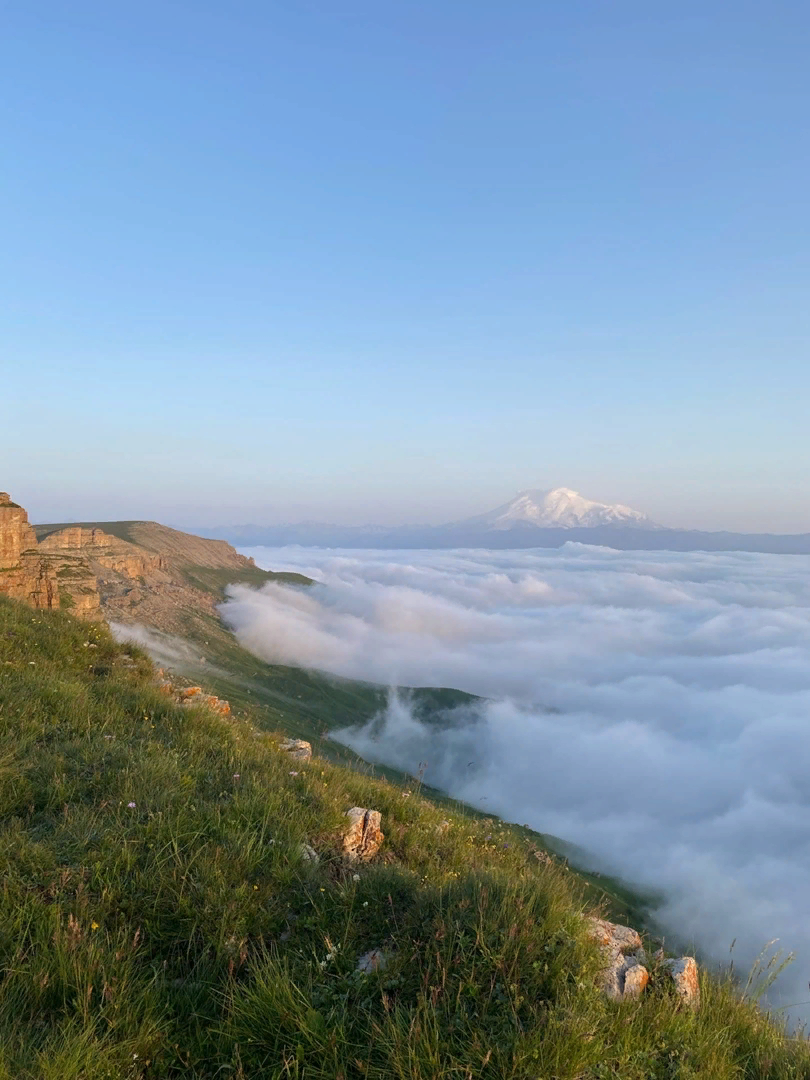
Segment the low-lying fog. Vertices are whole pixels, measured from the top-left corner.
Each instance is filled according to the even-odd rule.
[[[427,760],[426,781],[482,808],[575,842],[628,879],[664,891],[667,899],[658,919],[674,938],[695,942],[705,955],[725,962],[734,937],[737,967],[744,965],[773,937],[798,954],[770,1000],[807,1003],[810,959],[810,558],[753,554],[627,553],[570,544],[558,551],[342,551],[310,549],[249,549],[261,566],[305,572],[321,583],[305,592],[268,584],[260,593],[236,586],[223,612],[244,645],[262,657],[387,683],[454,686],[492,699],[469,724],[440,731],[417,724],[403,702],[393,702],[381,730],[342,731],[338,737],[366,757],[414,771]]]

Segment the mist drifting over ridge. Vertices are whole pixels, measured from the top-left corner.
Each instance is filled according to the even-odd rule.
[[[804,1001],[810,963],[810,933],[804,912],[810,881],[810,559],[752,554],[625,553],[570,544],[558,551],[469,551],[345,552],[306,550],[250,551],[260,564],[303,572],[321,582],[309,591],[234,588],[222,612],[243,644],[264,658],[397,685],[449,685],[488,697],[478,712],[446,730],[425,727],[411,716],[405,698],[395,699],[377,724],[337,735],[365,757],[414,771],[427,760],[426,781],[475,805],[578,844],[595,854],[601,867],[663,892],[666,898],[658,919],[671,934],[695,942],[709,956],[722,962],[734,937],[738,963],[745,964],[774,936],[799,957],[778,984],[781,1001]]]

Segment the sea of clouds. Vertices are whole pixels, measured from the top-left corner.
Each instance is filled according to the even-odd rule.
[[[810,558],[744,553],[629,553],[572,544],[552,551],[341,551],[304,548],[246,549],[262,567],[302,571],[319,583],[307,591],[269,584],[259,592],[235,586],[222,612],[245,646],[265,659],[396,685],[450,685],[490,699],[463,723],[439,731],[412,718],[405,696],[394,696],[383,720],[336,735],[366,758],[414,771],[428,761],[425,781],[479,807],[571,841],[592,853],[594,865],[664,893],[657,919],[675,941],[695,943],[707,959],[724,962],[734,938],[736,963],[744,967],[771,938],[798,955],[770,999],[787,1005],[810,1000],[810,662]],[[801,1005],[792,1014],[810,1015]]]

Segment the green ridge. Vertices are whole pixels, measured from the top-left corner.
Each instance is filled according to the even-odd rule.
[[[137,543],[133,539],[130,531],[132,526],[149,523],[139,520],[129,521],[105,521],[83,522],[72,522],[37,524],[32,525],[35,531],[38,541],[42,541],[52,534],[68,528],[100,529],[104,532],[131,543]]]
[[[652,984],[639,1001],[612,1005],[595,987],[600,955],[584,938],[581,914],[602,896],[557,859],[538,861],[534,842],[522,831],[428,799],[413,780],[397,783],[317,757],[303,766],[282,754],[276,735],[256,729],[265,708],[246,703],[225,719],[201,707],[183,709],[158,690],[148,657],[66,614],[37,612],[0,597],[0,848],[4,874],[0,894],[0,1076],[5,1080],[115,1080],[122,1078],[298,1078],[302,1080],[496,1080],[562,1080],[809,1077],[809,1049],[739,996],[730,977],[702,977],[702,1007],[696,1014],[678,1006],[665,978],[654,970]],[[356,870],[343,866],[336,847],[345,810],[356,804],[381,810],[386,840],[379,858]],[[367,976],[355,971],[358,956],[378,946],[390,957],[386,969]],[[278,673],[273,693],[289,692],[293,675]],[[321,853],[317,865],[303,859],[303,842]],[[345,687],[356,702],[375,691]],[[311,675],[314,699],[328,684]]]

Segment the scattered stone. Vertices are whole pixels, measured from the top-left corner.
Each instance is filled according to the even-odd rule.
[[[358,807],[354,807],[345,813],[351,823],[342,838],[342,853],[351,862],[370,859],[378,852],[385,837],[380,828],[381,822],[381,814],[377,811]]]
[[[171,697],[179,704],[187,707],[203,705],[222,716],[230,715],[231,709],[229,702],[212,695],[204,693],[201,687],[197,686],[180,688],[176,687],[169,679],[161,678],[158,684],[159,691]],[[159,670],[158,675],[163,676],[163,672]]]
[[[384,953],[379,949],[373,949],[368,952],[359,958],[356,968],[356,971],[368,974],[383,970],[386,968],[388,961]]]
[[[292,759],[302,761],[309,761],[312,757],[312,746],[308,741],[297,739],[289,738],[282,741],[280,745],[280,749],[286,752]]]
[[[299,851],[303,860],[307,862],[311,862],[315,864],[319,863],[319,855],[312,846],[306,843],[302,843],[299,847]]]
[[[674,983],[677,994],[686,1004],[692,1007],[698,1007],[700,1000],[700,995],[697,964],[693,957],[685,956],[680,958],[666,960],[664,964]]]

